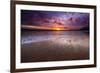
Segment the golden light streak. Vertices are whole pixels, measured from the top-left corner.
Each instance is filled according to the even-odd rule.
[[[58,31],[63,30],[75,30],[80,28],[73,27],[69,27],[57,26],[50,27],[48,26],[49,27],[45,26],[39,26],[27,25],[21,25],[21,28],[24,29],[35,29],[48,30],[54,30]]]
[[[58,31],[61,29],[59,28],[54,29]]]

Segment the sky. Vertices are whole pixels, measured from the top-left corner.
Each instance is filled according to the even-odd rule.
[[[89,27],[89,13],[84,13],[80,12],[82,13],[76,12],[68,12],[54,11],[43,11],[29,10],[21,10],[21,25],[23,26],[28,25],[26,26],[30,26],[29,29],[31,27],[39,29],[50,29],[54,28],[67,29],[65,30],[70,29],[77,29],[87,27]]]

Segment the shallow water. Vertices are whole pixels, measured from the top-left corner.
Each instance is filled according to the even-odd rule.
[[[26,44],[34,42],[38,42],[46,40],[58,39],[56,38],[60,39],[62,38],[65,39],[69,40],[67,39],[72,40],[73,38],[76,39],[88,39],[89,37],[88,31],[22,31],[21,44]]]

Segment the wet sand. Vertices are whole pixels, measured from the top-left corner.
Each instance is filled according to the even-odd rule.
[[[30,40],[32,40],[32,42],[28,42],[28,43],[21,44],[21,62],[25,63],[26,62],[38,62],[53,61],[57,61],[72,60],[82,60],[89,59],[89,37],[87,33],[74,32],[72,33],[68,32],[68,34],[64,34],[66,33],[62,34],[56,33],[56,35],[53,34],[52,37],[48,34],[44,34],[47,35],[49,35],[48,39],[44,38],[47,40],[44,40],[41,38],[42,40],[41,41],[39,40],[34,42],[34,39],[33,41],[31,37]],[[33,36],[37,34],[30,35],[28,32],[27,34],[29,34],[29,35],[35,37]],[[23,36],[27,37],[26,36],[26,34],[23,34]],[[41,37],[44,37],[44,36],[41,35]]]

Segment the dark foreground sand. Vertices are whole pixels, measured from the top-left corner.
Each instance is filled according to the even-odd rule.
[[[89,52],[88,39],[81,39],[81,41],[76,39],[76,40],[74,39],[70,40],[66,40],[62,38],[60,39],[56,39],[48,40],[37,42],[32,43],[24,44],[21,45],[21,62],[41,62],[45,61],[43,62],[48,61],[56,61],[71,60],[80,60],[89,59]],[[87,43],[84,43],[85,41]],[[83,43],[81,43],[82,41]]]

